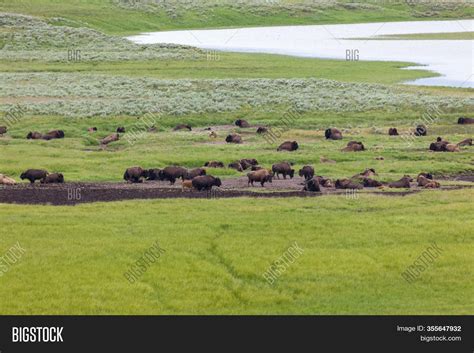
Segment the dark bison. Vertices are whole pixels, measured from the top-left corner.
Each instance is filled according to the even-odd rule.
[[[40,182],[45,184],[54,183],[64,183],[64,178],[63,174],[59,173],[51,173],[53,174],[49,174],[42,179],[41,180]]]
[[[268,128],[264,127],[258,127],[256,131],[257,134],[263,134],[268,132]]]
[[[324,176],[316,176],[313,178],[317,179],[320,186],[326,187],[328,188],[333,187],[333,183],[332,183],[331,179],[323,177]]]
[[[249,128],[250,126],[250,124],[245,120],[241,119],[237,119],[234,123],[235,123],[235,125],[240,127],[241,128]]]
[[[258,165],[258,161],[255,159],[242,159],[239,161],[243,169],[245,170],[252,167],[253,166]]]
[[[306,181],[312,178],[313,178],[315,172],[313,167],[308,165],[306,165],[301,168],[298,173],[300,177],[304,177]]]
[[[359,178],[361,179],[376,175],[378,175],[377,174],[373,168],[368,168],[363,172],[355,175],[351,178]]]
[[[35,181],[36,180],[40,180],[44,178],[48,175],[48,172],[45,170],[30,169],[22,173],[20,177],[22,180],[27,179],[29,180],[32,185]]]
[[[474,118],[460,117],[458,120],[458,124],[474,124]]]
[[[304,186],[303,191],[318,192],[320,192],[321,191],[319,182],[317,178],[311,178],[307,180],[306,179]]]
[[[102,145],[106,145],[112,142],[117,141],[120,139],[120,138],[118,133],[114,133],[102,139],[100,142]]]
[[[295,141],[284,141],[277,149],[277,151],[294,151],[298,149],[299,147],[297,142]]]
[[[162,180],[169,180],[172,186],[175,183],[176,179],[181,178],[184,180],[188,172],[186,168],[181,167],[177,166],[169,166],[162,169],[159,173],[159,179]]]
[[[204,164],[205,167],[214,168],[224,168],[224,163],[220,161],[209,161]]]
[[[126,170],[123,177],[124,181],[125,180],[132,183],[139,183],[143,182],[143,178],[147,178],[149,175],[148,170],[145,170],[140,167],[132,167],[127,169]]]
[[[241,163],[237,161],[238,162],[233,162],[228,165],[228,168],[234,169],[240,172],[241,172],[245,169],[243,169]]]
[[[0,126],[0,136],[1,136],[7,132],[7,127],[5,126]]]
[[[251,167],[251,171],[255,171],[263,169],[264,168],[258,165],[254,165]]]
[[[119,127],[116,129],[116,133],[125,133],[125,127],[121,126],[123,127]]]
[[[365,148],[362,142],[354,141],[350,141],[345,148],[342,149],[343,152],[351,152],[364,151],[365,149]]]
[[[335,128],[329,128],[325,130],[325,135],[326,139],[338,140],[342,139],[342,132]]]
[[[206,170],[203,168],[194,168],[196,169],[187,170],[186,174],[184,176],[183,180],[191,180],[196,177],[206,175]]]
[[[426,136],[427,134],[427,129],[425,125],[417,125],[415,129],[414,135],[417,136]]]
[[[47,140],[55,139],[59,139],[64,138],[65,134],[64,135],[64,131],[60,130],[53,130],[42,136],[42,139]]]
[[[38,132],[34,131],[33,132],[29,132],[26,137],[28,139],[42,139],[42,134]]]
[[[263,187],[266,181],[267,182],[272,183],[272,179],[273,175],[269,171],[265,169],[261,169],[261,170],[251,172],[247,174],[248,180],[248,185],[250,185],[254,186],[254,182],[260,182],[261,186]]]
[[[279,179],[279,175],[282,174],[284,179],[286,179],[287,174],[292,179],[294,175],[295,170],[291,168],[291,165],[287,162],[281,162],[283,163],[278,163],[273,165],[272,167],[272,171],[275,176]]]
[[[338,189],[362,189],[363,187],[362,185],[350,179],[337,179],[335,183],[335,188]]]
[[[199,191],[206,190],[211,190],[213,186],[220,187],[222,184],[220,179],[212,176],[208,176],[207,175],[203,176],[198,176],[193,179],[192,180],[192,186]]]
[[[185,130],[192,131],[192,127],[190,125],[186,124],[178,124],[180,125],[176,125],[173,129],[173,131]]]
[[[433,175],[431,173],[421,172],[423,173],[418,173],[420,174],[416,177],[418,177],[422,176],[428,179],[433,180]]]
[[[240,135],[236,134],[230,134],[226,137],[225,141],[228,143],[233,143],[238,144],[242,143],[242,139]]]
[[[161,170],[157,168],[153,168],[148,170],[148,175],[147,180],[160,180],[159,178],[159,174]]]
[[[413,180],[410,176],[406,175],[405,176],[400,179],[400,180],[389,183],[388,186],[391,188],[410,188],[410,182],[414,181]]]
[[[389,131],[388,132],[389,136],[398,136],[399,134],[397,130],[397,128],[389,128]]]
[[[363,186],[366,187],[381,187],[383,184],[380,182],[376,180],[369,178],[364,178],[363,181]]]

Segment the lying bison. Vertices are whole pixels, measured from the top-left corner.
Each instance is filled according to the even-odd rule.
[[[214,168],[224,168],[224,163],[220,161],[209,161],[204,164],[205,167]]]
[[[458,124],[474,124],[474,118],[460,117],[458,120]]]
[[[241,128],[249,128],[250,126],[250,125],[246,120],[242,119],[238,119],[233,123],[237,126]]]
[[[323,177],[324,176],[315,176],[314,178],[318,180],[319,185],[324,187],[329,188],[333,187],[333,183],[332,183],[331,179]]]
[[[320,192],[321,191],[319,182],[317,178],[311,178],[307,180],[306,179],[304,186],[303,191],[318,192]]]
[[[254,165],[250,167],[251,171],[255,171],[263,169],[264,168],[258,165]]]
[[[147,178],[149,174],[148,175],[148,170],[145,170],[140,167],[131,167],[126,170],[124,174],[123,179],[129,182],[134,183],[140,183],[144,182],[142,178]]]
[[[239,161],[243,169],[245,170],[254,166],[258,165],[258,161],[255,159],[242,159]]]
[[[342,139],[342,135],[341,131],[335,128],[329,128],[325,130],[325,135],[326,139],[339,140],[340,140]]]
[[[199,191],[206,190],[211,190],[213,186],[220,187],[222,184],[220,179],[212,176],[208,176],[206,175],[204,176],[199,176],[192,179],[192,186]]]
[[[337,179],[335,183],[335,188],[338,189],[362,189],[363,187],[362,185],[350,179],[342,178],[344,179]]]
[[[301,168],[298,173],[300,177],[304,177],[306,181],[312,178],[313,178],[315,172],[313,167],[308,165],[306,165]]]
[[[13,179],[2,174],[0,174],[0,185],[15,185],[16,183],[17,182]]]
[[[187,170],[184,176],[183,180],[191,180],[196,177],[206,175],[206,170],[203,168],[194,168],[196,169]]]
[[[279,174],[283,175],[283,178],[286,179],[287,174],[291,180],[294,176],[294,174],[295,170],[291,168],[291,165],[287,162],[284,162],[275,164],[272,165],[272,169],[273,175],[275,175],[279,180]]]
[[[397,128],[389,128],[389,131],[388,132],[389,136],[398,136],[399,134],[397,130]]]
[[[192,127],[190,125],[186,124],[178,124],[180,125],[176,125],[173,129],[173,131],[185,130],[192,131]]]
[[[64,138],[65,134],[64,135],[64,131],[60,130],[53,130],[42,136],[42,139],[47,140],[55,139],[59,139]]]
[[[351,152],[364,151],[365,149],[365,148],[362,142],[354,141],[350,141],[345,148],[342,149],[343,152]]]
[[[7,132],[7,127],[5,126],[0,126],[0,136],[1,136]]]
[[[229,164],[228,163],[228,168],[234,169],[240,172],[242,172],[244,170],[240,162],[236,161],[237,162],[233,162]]]
[[[427,134],[427,129],[425,125],[417,125],[415,129],[414,135],[417,136],[426,136]]]
[[[273,175],[269,171],[265,169],[261,169],[261,170],[251,172],[247,174],[248,180],[248,185],[250,185],[254,186],[254,182],[260,182],[261,186],[263,187],[266,181],[267,182],[272,183],[272,179]]]
[[[410,176],[406,175],[405,176],[400,179],[400,180],[389,183],[388,186],[391,188],[410,188],[410,182],[414,181],[413,180]]]
[[[114,133],[104,138],[100,141],[101,145],[106,145],[112,142],[117,141],[121,138],[120,137],[118,133]]]
[[[242,139],[240,135],[236,134],[230,134],[226,137],[225,141],[228,143],[233,143],[238,144],[242,143]]]
[[[420,174],[419,176],[418,174],[417,180],[418,186],[420,186],[426,188],[439,188],[440,186],[440,184],[439,183]]]
[[[352,177],[354,179],[360,178],[361,179],[366,178],[368,177],[377,175],[377,174],[373,168],[366,168],[364,172],[357,174]]]
[[[37,180],[40,180],[46,177],[49,173],[45,170],[30,169],[21,174],[20,178],[23,180],[25,179],[29,180],[31,184],[35,184],[33,183]]]
[[[26,137],[28,139],[42,139],[42,134],[38,132],[34,131],[33,132],[29,132]]]
[[[44,184],[57,183],[64,183],[64,178],[63,174],[59,173],[51,173],[53,174],[48,174],[47,176],[42,179],[41,179],[40,183]]]
[[[123,127],[119,127],[116,129],[116,133],[125,133],[125,127],[121,126]]]
[[[297,142],[295,141],[284,141],[277,149],[277,151],[294,151],[298,149],[299,147]]]
[[[91,127],[86,130],[90,133],[96,132],[98,131],[97,127]]]
[[[181,167],[177,166],[169,166],[159,171],[159,179],[162,180],[166,180],[170,181],[171,186],[175,183],[176,179],[180,178],[184,180],[188,172],[186,168]]]
[[[472,138],[468,138],[464,140],[463,140],[456,145],[460,146],[472,146],[473,142],[473,139]]]
[[[428,179],[433,180],[433,175],[431,173],[421,172],[423,173],[419,173],[417,177],[417,178],[421,176],[422,176]]]
[[[380,187],[384,185],[380,182],[376,180],[369,178],[363,178],[363,186],[366,187]]]
[[[257,134],[263,134],[268,132],[268,128],[264,127],[258,127],[256,131]]]

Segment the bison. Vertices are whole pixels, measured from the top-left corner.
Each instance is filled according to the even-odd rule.
[[[433,180],[433,175],[431,173],[421,172],[423,173],[419,173],[419,176],[418,174],[417,178],[421,176],[422,176],[428,179]]]
[[[64,178],[63,174],[59,173],[51,173],[53,174],[49,174],[42,179],[41,179],[40,183],[44,184],[57,183],[64,183]]]
[[[220,161],[209,161],[204,164],[205,167],[214,168],[224,168],[224,163]]]
[[[140,167],[132,167],[127,169],[126,170],[123,177],[124,181],[125,180],[132,183],[140,183],[144,182],[142,178],[147,178],[149,175],[148,170],[145,170]]]
[[[363,178],[363,186],[366,187],[381,187],[383,184],[380,182],[376,180],[369,178]]]
[[[47,140],[55,139],[59,139],[64,138],[65,134],[64,135],[64,131],[60,130],[53,130],[42,136],[42,139]]]
[[[263,169],[264,168],[258,165],[254,165],[252,166],[251,167],[251,171],[255,171]]]
[[[362,189],[363,187],[362,185],[358,183],[353,181],[354,180],[343,178],[345,179],[337,179],[335,183],[336,190],[337,189]]]
[[[354,141],[350,141],[345,148],[342,149],[343,152],[351,152],[364,151],[365,149],[365,148],[362,142]]]
[[[410,182],[414,181],[413,180],[410,176],[406,175],[405,176],[400,179],[400,180],[389,183],[388,186],[391,188],[410,188]]]
[[[96,132],[98,131],[97,127],[91,127],[86,130],[90,133]]]
[[[463,140],[456,145],[460,146],[472,146],[473,142],[473,139],[472,138],[468,138],[464,140]]]
[[[196,177],[199,176],[206,175],[206,170],[203,168],[194,168],[196,169],[187,170],[186,174],[184,176],[183,180],[191,180]]]
[[[241,163],[237,161],[235,162],[233,162],[228,165],[228,168],[231,168],[236,170],[240,172],[241,172],[245,169],[243,169]]]
[[[125,133],[125,127],[121,126],[123,127],[119,127],[116,129],[116,133]]]
[[[284,141],[277,149],[277,151],[294,151],[298,149],[299,147],[297,142],[295,141]]]
[[[306,181],[312,178],[313,178],[315,172],[313,167],[308,165],[305,165],[300,169],[298,173],[300,177],[304,177]]]
[[[17,182],[13,179],[2,174],[0,174],[0,185],[15,185],[16,183]]]
[[[258,161],[255,159],[242,159],[239,161],[243,169],[245,170],[252,167],[253,166],[258,165]]]
[[[46,177],[49,173],[45,170],[29,169],[20,175],[21,180],[28,179],[32,185],[33,184],[36,180],[40,180]]]
[[[212,176],[204,175],[205,176],[201,176],[195,177],[192,181],[192,186],[199,191],[206,190],[211,190],[213,185],[214,186],[219,187],[222,185],[220,178],[217,178]]]
[[[324,176],[315,176],[314,178],[318,180],[319,185],[327,188],[333,187],[333,183],[332,183],[331,179],[323,177]]]
[[[38,132],[34,131],[33,132],[29,132],[26,137],[28,139],[40,139],[42,138],[42,134]]]
[[[177,179],[182,178],[180,179],[184,180],[188,172],[186,168],[181,167],[177,166],[169,166],[159,171],[159,179],[162,180],[166,180],[170,181],[170,184],[173,185]]]
[[[120,137],[118,133],[114,133],[102,139],[100,142],[102,145],[106,145],[112,142],[117,141],[121,138]]]
[[[272,183],[272,177],[273,177],[272,173],[265,169],[261,169],[261,170],[251,172],[247,174],[248,180],[248,185],[250,185],[254,186],[254,182],[260,182],[261,186],[263,187],[266,181],[267,182]]]
[[[440,184],[439,183],[420,174],[417,178],[418,187],[419,186],[426,188],[439,188],[440,186]]]
[[[272,167],[272,171],[275,176],[279,179],[279,175],[282,174],[285,180],[287,175],[291,177],[289,178],[292,179],[294,175],[295,170],[291,168],[291,165],[287,162],[281,162],[283,163],[278,163],[273,165]]]
[[[6,133],[8,129],[7,128],[6,126],[0,126],[0,136],[1,136]]]
[[[389,131],[388,132],[389,136],[398,136],[399,134],[397,130],[397,128],[389,128]]]
[[[264,127],[258,127],[256,131],[257,134],[263,134],[268,132],[268,128]]]
[[[414,135],[417,136],[426,136],[427,134],[427,129],[425,125],[417,125],[415,129]]]
[[[192,127],[190,125],[186,124],[180,124],[176,125],[173,129],[173,131],[185,130],[192,131]]]
[[[366,178],[372,176],[377,175],[377,174],[373,168],[368,168],[363,172],[355,175],[351,178]]]
[[[304,186],[303,191],[318,192],[320,192],[321,191],[319,182],[317,178],[311,178],[307,180],[306,179]]]
[[[185,188],[191,189],[193,187],[192,184],[192,180],[183,180],[181,186],[182,186],[182,190],[183,192]]]
[[[154,169],[149,169],[148,172],[147,180],[160,180],[159,178],[159,174],[161,170],[157,168],[152,168]]]
[[[460,117],[458,120],[458,124],[474,124],[474,118]]]
[[[228,134],[225,140],[228,143],[233,143],[238,144],[242,143],[242,139],[240,135],[236,134]]]
[[[339,140],[343,139],[341,131],[335,128],[329,128],[325,130],[325,135],[326,139]]]
[[[241,128],[249,128],[250,126],[250,125],[246,120],[240,119],[238,119],[233,123],[237,126]]]

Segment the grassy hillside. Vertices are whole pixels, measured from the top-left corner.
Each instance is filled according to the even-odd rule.
[[[145,0],[66,0],[62,1],[48,0],[0,0],[0,11],[21,13],[48,18],[52,23],[95,28],[111,34],[128,34],[137,32],[179,29],[245,26],[257,26],[313,24],[348,23],[436,19],[469,18],[474,17],[474,7],[467,2],[451,3],[421,2],[391,1],[351,1],[347,0],[327,1],[283,0],[270,2],[245,0],[241,1],[226,0],[217,2],[204,0],[190,1],[180,0],[161,2]]]

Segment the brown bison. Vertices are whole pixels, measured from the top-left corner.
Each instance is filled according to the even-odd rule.
[[[298,149],[299,147],[297,142],[295,141],[284,141],[277,149],[277,151],[294,151]]]
[[[341,131],[335,128],[329,128],[325,130],[325,135],[326,139],[339,140],[343,139]]]
[[[64,135],[64,131],[60,130],[53,130],[42,136],[42,139],[47,140],[55,139],[59,139],[64,138],[65,134]]]
[[[13,179],[9,177],[2,174],[0,174],[0,185],[15,185],[16,183],[17,182]]]
[[[368,177],[377,175],[377,174],[373,168],[368,168],[363,172],[355,175],[351,178],[359,178],[361,179],[366,178]]]
[[[273,177],[272,173],[265,169],[261,169],[261,170],[251,172],[247,174],[248,180],[248,185],[250,185],[254,186],[254,182],[260,182],[261,186],[263,187],[266,181],[267,182],[272,183],[272,177]]]
[[[44,184],[55,183],[64,183],[64,178],[63,174],[59,173],[51,173],[53,174],[49,174],[42,179],[41,179],[40,183]]]
[[[264,168],[258,165],[254,165],[251,167],[251,171],[255,171],[263,169]]]
[[[410,182],[414,181],[413,180],[410,176],[406,175],[397,181],[391,182],[387,185],[391,188],[410,188]]]
[[[279,179],[279,175],[282,174],[284,179],[286,179],[287,174],[291,180],[294,176],[294,174],[295,170],[291,168],[291,167],[290,163],[286,162],[282,162],[282,163],[273,164],[272,167],[272,171],[275,176]]]
[[[192,181],[192,186],[199,191],[206,190],[211,190],[213,186],[220,187],[222,184],[220,179],[212,176],[210,176],[204,175],[206,176],[201,176],[195,177]]]
[[[228,164],[228,168],[234,169],[240,172],[241,172],[245,169],[243,169],[241,163],[237,161],[235,162],[231,162],[233,163]]]
[[[230,134],[226,137],[225,141],[228,143],[233,143],[238,144],[242,143],[242,139],[240,135],[236,134]]]
[[[123,177],[124,181],[125,180],[132,183],[142,183],[143,179],[141,178],[146,178],[149,176],[148,171],[149,170],[145,170],[140,167],[132,167],[127,169],[126,170]]]
[[[117,141],[121,138],[120,137],[118,133],[114,133],[102,139],[100,142],[102,145],[106,145],[112,142]]]
[[[268,132],[268,128],[264,127],[258,127],[256,131],[257,134],[263,134]]]
[[[42,139],[42,134],[38,132],[34,131],[33,132],[29,132],[26,137],[28,139]]]
[[[125,127],[121,126],[123,127],[119,127],[116,129],[116,133],[125,133]]]
[[[376,180],[369,178],[363,178],[363,186],[366,187],[381,187],[383,184],[380,182]]]
[[[426,188],[439,188],[440,186],[440,184],[439,183],[420,174],[417,178],[418,187],[419,186]]]
[[[255,159],[242,159],[239,161],[243,169],[245,170],[252,167],[253,166],[258,165],[258,161]]]
[[[159,180],[166,180],[170,181],[171,186],[175,183],[176,179],[180,178],[184,180],[188,172],[186,168],[181,167],[177,166],[169,166],[159,171]]]
[[[335,188],[338,189],[362,189],[363,187],[362,185],[358,183],[353,181],[354,180],[343,178],[345,179],[337,179],[335,183]]]
[[[388,132],[389,136],[398,136],[399,134],[397,130],[397,128],[389,128],[389,131]]]
[[[236,126],[240,127],[241,128],[249,128],[250,126],[250,125],[247,121],[242,119],[239,119],[234,122]]]
[[[427,134],[427,129],[425,125],[417,125],[415,129],[414,135],[417,136],[426,136]]]
[[[206,170],[203,168],[194,168],[196,169],[187,170],[186,174],[184,176],[183,180],[191,180],[196,177],[206,175]]]
[[[460,117],[458,120],[458,124],[474,124],[474,118]]]
[[[320,192],[321,191],[319,182],[317,178],[311,178],[307,180],[306,179],[304,186],[303,191],[318,192]]]
[[[464,140],[463,140],[456,145],[460,146],[472,146],[473,142],[473,139],[472,138],[468,138]]]
[[[0,136],[1,136],[6,133],[8,129],[7,128],[6,126],[0,126]]]
[[[224,163],[220,161],[209,161],[204,164],[205,167],[214,168],[224,168]]]
[[[191,189],[193,187],[192,184],[192,180],[183,180],[181,186],[182,186],[182,190],[183,192],[185,188]]]
[[[192,131],[192,127],[190,125],[186,124],[178,124],[180,125],[176,125],[173,129],[173,131],[185,130]]]
[[[433,180],[433,175],[431,173],[421,172],[423,173],[419,173],[419,176],[418,174],[417,178],[421,176],[422,176],[428,179]]]
[[[31,184],[35,184],[33,183],[37,180],[40,180],[46,177],[49,173],[45,170],[30,169],[22,173],[20,177],[22,180],[27,179],[29,180]]]
[[[314,178],[318,180],[319,185],[327,188],[330,188],[334,186],[331,180],[331,179],[323,177],[324,176],[315,176]]]
[[[306,181],[312,178],[313,178],[315,172],[313,167],[308,165],[305,165],[300,169],[298,173],[300,177],[304,177]]]
[[[365,148],[362,142],[352,141],[350,141],[345,148],[342,149],[343,152],[351,152],[364,151],[365,149]]]

